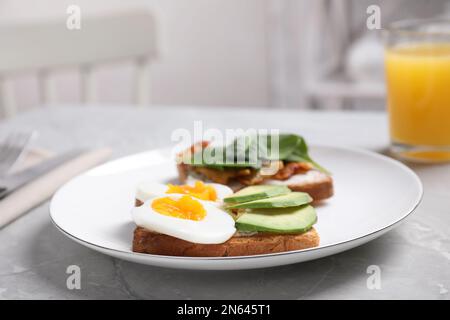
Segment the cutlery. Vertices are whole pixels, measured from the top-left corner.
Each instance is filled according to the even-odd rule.
[[[37,178],[59,166],[68,161],[80,155],[86,151],[84,150],[73,150],[68,152],[61,155],[57,156],[15,174],[7,176],[0,178],[0,200],[7,196],[12,192],[29,182]]]
[[[5,175],[10,168],[14,165],[23,153],[28,143],[33,135],[33,133],[24,133],[16,132],[8,135],[4,140],[0,142],[0,176]]]

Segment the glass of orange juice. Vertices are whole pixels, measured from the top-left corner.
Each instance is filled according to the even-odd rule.
[[[396,155],[405,159],[424,162],[439,162],[450,161],[450,20],[412,20],[394,23],[386,30],[385,37],[386,48],[385,53],[385,67],[387,87],[387,102],[390,126],[391,144],[391,151]]]

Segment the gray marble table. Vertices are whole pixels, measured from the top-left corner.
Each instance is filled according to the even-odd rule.
[[[73,242],[60,233],[50,222],[47,201],[0,231],[0,299],[136,299],[143,298],[220,299],[395,299],[399,298],[450,299],[450,165],[413,165],[413,169],[424,182],[425,194],[422,204],[410,218],[396,229],[368,244],[337,255],[305,263],[267,269],[225,272],[208,272],[173,270],[135,264],[114,259],[93,251]],[[311,144],[322,143],[365,148],[381,152],[385,149],[388,139],[385,113],[367,112],[313,112],[224,108],[154,107],[145,109],[75,106],[37,110],[0,124],[0,133],[15,129],[34,129],[40,133],[34,142],[35,146],[59,152],[77,147],[113,147],[113,158],[153,148],[167,146],[170,142],[170,134],[176,128],[193,129],[193,120],[202,120],[204,127],[231,128],[239,127],[276,128],[303,134]],[[66,285],[66,267],[77,264],[81,269],[81,290],[69,290]],[[381,267],[381,289],[368,289],[366,282],[369,276],[366,269],[370,264]]]

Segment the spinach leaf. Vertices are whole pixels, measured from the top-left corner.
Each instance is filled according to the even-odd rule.
[[[278,138],[278,156],[274,159],[270,159],[273,160],[284,160],[288,158],[296,149],[299,141],[299,137],[295,135],[291,134],[281,134]],[[271,145],[271,154],[274,151]],[[271,138],[270,141],[272,140]]]
[[[312,159],[309,155],[308,151],[308,147],[304,138],[299,136],[296,136],[299,138],[295,149],[285,160],[287,161],[298,162],[305,162],[309,163],[314,166],[313,167],[322,172],[329,175],[331,174],[327,169],[323,167]]]
[[[314,168],[327,174],[331,173],[316,162],[309,156],[307,144],[303,137],[295,134],[278,134],[278,145],[272,145],[272,139],[277,137],[269,135],[265,136],[259,135],[247,135],[243,137],[236,138],[232,143],[224,147],[220,146],[203,150],[203,154],[190,157],[185,163],[198,166],[205,166],[221,170],[228,168],[244,168],[248,167],[257,169],[261,168],[263,162],[273,160],[271,161],[279,160],[291,162],[306,162],[311,164]],[[214,159],[213,164],[209,161],[205,161],[205,152],[209,152],[211,156],[209,160]],[[279,150],[274,150],[277,146]]]
[[[261,161],[257,156],[257,136],[253,135],[247,135],[236,138],[233,142],[226,146],[208,147],[203,150],[201,154],[196,153],[183,162],[196,166],[205,166],[222,170],[225,168],[243,168],[247,167],[256,168],[261,168]]]

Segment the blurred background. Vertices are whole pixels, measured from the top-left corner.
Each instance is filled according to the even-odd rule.
[[[54,104],[77,104],[132,105],[136,104],[165,106],[180,105],[243,107],[384,110],[385,91],[383,76],[383,54],[380,30],[369,30],[365,24],[369,15],[366,11],[370,5],[377,5],[381,10],[381,28],[385,27],[392,21],[410,18],[450,17],[450,0],[399,0],[395,1],[335,0],[127,0],[42,0],[38,2],[22,0],[0,0],[0,35],[4,44],[0,54],[1,118],[12,117],[24,111]],[[80,7],[81,30],[69,30],[66,25],[67,19],[73,12],[66,11],[71,4]]]

